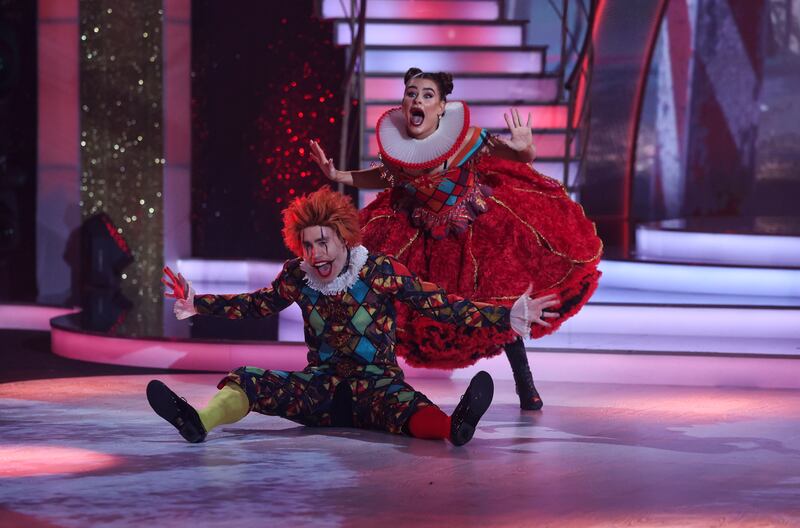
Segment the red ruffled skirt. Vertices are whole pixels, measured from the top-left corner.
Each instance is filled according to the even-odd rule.
[[[509,306],[532,284],[534,297],[556,292],[561,301],[558,318],[548,319],[552,327],[532,326],[532,337],[538,337],[551,333],[585,304],[596,288],[600,273],[596,268],[603,248],[593,223],[587,219],[581,207],[571,200],[558,182],[535,171],[530,166],[484,155],[476,164],[480,182],[491,189],[492,195],[486,199],[488,210],[478,216],[465,232],[437,240],[411,223],[409,211],[395,206],[403,201],[404,191],[400,188],[386,190],[361,212],[364,239],[363,244],[370,250],[395,256],[422,279],[438,284],[449,293],[478,301]],[[456,327],[437,322],[413,312],[402,303],[397,303],[397,351],[410,365],[433,368],[457,368],[470,365],[481,358],[499,354],[503,345],[516,339],[517,335],[510,329]]]

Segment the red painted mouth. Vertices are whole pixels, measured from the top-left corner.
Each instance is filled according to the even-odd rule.
[[[416,127],[421,126],[425,118],[425,114],[423,110],[419,108],[412,108],[409,113],[409,120],[411,125]]]
[[[317,271],[317,272],[321,277],[326,278],[331,275],[332,269],[332,261],[325,261],[318,263],[312,265]]]

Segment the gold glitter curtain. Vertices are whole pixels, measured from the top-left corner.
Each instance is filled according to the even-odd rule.
[[[119,0],[80,0],[80,24],[81,190],[81,206],[84,219],[102,211],[108,213],[134,253],[134,263],[123,271],[122,293],[134,302],[135,307],[118,330],[127,335],[157,335],[161,330],[162,296],[160,281],[163,258],[163,229],[162,202],[164,141],[162,130],[162,2],[155,0],[138,0],[134,2]]]

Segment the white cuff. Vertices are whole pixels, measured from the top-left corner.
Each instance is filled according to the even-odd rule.
[[[194,298],[195,294],[190,281],[187,281],[188,289],[188,295],[186,299],[176,299],[173,309],[175,315],[178,320],[186,319],[197,314],[196,308],[194,306]]]
[[[523,338],[530,337],[531,327],[531,321],[527,304],[527,301],[532,299],[526,294],[524,294],[516,300],[512,306],[510,313],[510,325],[513,331]]]

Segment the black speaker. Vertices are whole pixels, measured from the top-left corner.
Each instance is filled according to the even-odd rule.
[[[81,280],[83,287],[104,288],[116,288],[120,286],[121,274],[125,267],[131,264],[134,258],[129,246],[119,232],[109,216],[105,213],[99,213],[85,220],[81,229]]]
[[[81,317],[83,329],[110,334],[114,334],[117,327],[124,322],[134,304],[117,289],[85,287],[82,291],[81,302]]]

